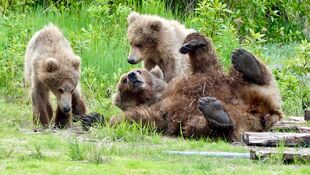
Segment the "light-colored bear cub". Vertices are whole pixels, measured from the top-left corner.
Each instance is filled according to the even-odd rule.
[[[57,108],[55,118],[55,123],[57,127],[65,127],[70,125],[72,114],[81,115],[86,113],[86,106],[83,99],[79,83],[80,75],[80,57],[75,54],[70,46],[69,42],[65,38],[60,30],[52,24],[50,24],[41,30],[35,33],[29,42],[26,50],[25,59],[25,68],[24,73],[26,81],[31,84],[31,91],[33,111],[33,119],[35,124],[40,124],[45,127],[49,125],[52,119],[53,111],[49,99],[49,93],[50,91],[57,97]]]
[[[133,11],[127,18],[128,22],[128,29],[127,34],[128,38],[131,48],[128,58],[128,63],[132,64],[136,64],[143,61],[144,67],[148,70],[150,70],[157,65],[158,65],[163,72],[166,83],[175,77],[184,73],[188,71],[187,56],[180,53],[179,50],[181,47],[186,36],[195,31],[192,29],[186,29],[185,26],[174,20],[169,20],[153,15],[141,15]]]

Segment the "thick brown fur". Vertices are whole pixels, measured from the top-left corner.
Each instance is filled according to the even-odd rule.
[[[267,67],[262,62],[258,61],[258,64],[261,70],[262,80],[259,85],[248,80],[239,72],[233,67],[228,75],[223,71],[222,67],[219,63],[210,40],[196,33],[192,33],[185,39],[184,44],[195,41],[202,43],[201,47],[189,52],[190,62],[192,73],[184,76],[175,78],[169,83],[167,88],[161,99],[156,103],[150,107],[136,107],[126,111],[118,117],[128,120],[126,121],[142,122],[142,124],[153,125],[159,130],[168,135],[178,135],[182,134],[185,137],[199,137],[203,136],[214,137],[224,137],[232,141],[240,140],[240,133],[247,131],[255,131],[257,132],[269,130],[274,124],[282,118],[281,105],[281,97],[271,73]],[[225,111],[228,115],[234,127],[228,129],[220,128],[213,125],[207,119],[197,108],[199,98],[207,96],[214,97],[220,101]]]
[[[186,29],[185,26],[176,21],[172,20],[168,20],[154,15],[144,15],[133,12],[128,17],[128,29],[127,34],[128,38],[131,48],[128,58],[128,62],[131,64],[136,64],[142,61],[145,69],[150,70],[157,65],[163,71],[164,77],[166,82],[168,82],[178,75],[185,73],[188,69],[188,65],[186,59],[187,55],[179,54],[179,49],[182,45],[185,38],[188,34],[195,31],[192,29]]]
[[[31,91],[33,111],[33,119],[35,124],[40,124],[46,127],[50,125],[53,115],[53,111],[49,99],[49,93],[50,91],[57,97],[57,108],[54,123],[59,127],[65,127],[70,126],[72,114],[81,115],[86,113],[86,105],[85,105],[79,84],[80,72],[80,56],[75,55],[68,41],[64,37],[61,31],[55,26],[50,24],[41,30],[35,33],[28,44],[25,56],[25,80],[31,84]]]

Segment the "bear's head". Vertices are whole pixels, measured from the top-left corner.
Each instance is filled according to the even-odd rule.
[[[114,95],[113,100],[114,104],[123,110],[129,107],[132,107],[143,104],[149,104],[155,102],[159,98],[166,87],[167,83],[162,79],[164,79],[163,74],[160,68],[157,66],[150,71],[148,71],[145,69],[136,69],[127,73],[122,75],[117,86],[117,93]]]
[[[150,55],[156,55],[156,50],[160,42],[161,35],[165,29],[164,28],[163,22],[161,18],[156,16],[146,15],[141,15],[138,13],[134,12],[129,15],[127,19],[128,23],[128,29],[127,34],[129,42],[131,46],[131,49],[128,58],[128,63],[132,64],[136,64],[145,59]]]
[[[76,88],[79,81],[80,75],[80,59],[77,55],[69,59],[67,58],[60,59],[52,58],[48,58],[40,62],[39,67],[37,74],[39,79],[43,82],[46,87],[51,90],[54,95],[56,96],[58,105],[62,111],[62,112],[67,113],[71,112],[72,108],[72,94],[79,90]]]

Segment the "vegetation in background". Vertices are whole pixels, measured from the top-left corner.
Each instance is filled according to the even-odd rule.
[[[187,8],[190,13],[186,16],[179,13],[181,7],[186,4],[178,3],[173,6],[174,10],[169,10],[169,1],[140,0],[116,1],[105,0],[85,1],[54,1],[50,0],[40,1],[36,0],[26,1],[8,1],[2,0],[0,11],[0,52],[0,64],[2,68],[0,72],[0,93],[6,100],[19,101],[28,93],[24,90],[25,84],[23,78],[23,58],[26,45],[32,34],[51,21],[64,30],[65,35],[71,42],[74,49],[82,58],[82,84],[89,102],[95,109],[105,113],[109,116],[116,112],[110,102],[110,98],[115,89],[115,85],[120,75],[133,67],[126,63],[127,54],[129,49],[126,37],[126,16],[133,10],[143,13],[155,14],[172,19],[179,19],[189,27],[194,28],[212,38],[226,68],[230,66],[230,55],[235,48],[244,47],[261,56],[270,65],[278,64],[282,69],[276,69],[278,82],[282,92],[285,112],[289,115],[302,113],[302,109],[308,106],[309,92],[309,82],[300,81],[308,77],[309,69],[296,66],[295,61],[299,62],[303,60],[308,63],[309,58],[297,50],[310,44],[304,39],[303,46],[299,46],[300,39],[304,38],[302,30],[304,23],[308,19],[306,11],[309,5],[301,1],[296,2],[276,0],[266,2],[250,0],[242,2],[236,1],[202,0],[191,4],[196,8]],[[277,55],[265,54],[263,47],[279,41],[285,42],[292,41],[296,42],[289,48],[294,54],[285,56],[281,59],[274,59]],[[283,48],[282,43],[275,50]],[[286,13],[286,19],[283,18],[282,13]],[[285,26],[285,30],[281,30],[281,26]],[[304,73],[295,73],[299,71]],[[190,3],[193,1],[185,1]]]
[[[167,138],[151,129],[137,124],[131,125],[124,123],[117,127],[98,126],[85,133],[74,128],[63,130],[48,130],[37,133],[32,132],[32,116],[30,98],[28,94],[29,87],[25,85],[23,74],[24,53],[27,43],[34,32],[51,22],[59,26],[70,41],[76,53],[82,57],[82,72],[81,83],[90,111],[101,112],[107,118],[120,112],[111,102],[111,96],[115,91],[115,86],[121,74],[141,65],[132,66],[127,63],[127,56],[129,47],[126,36],[127,24],[126,18],[130,11],[158,15],[171,19],[178,19],[188,27],[194,28],[212,39],[223,64],[226,69],[231,65],[230,60],[231,52],[236,48],[243,47],[259,56],[272,69],[282,94],[284,111],[288,115],[302,115],[304,108],[309,108],[310,92],[309,66],[310,62],[309,23],[309,4],[304,0],[295,1],[289,0],[272,0],[268,1],[252,0],[184,0],[166,0],[162,1],[150,0],[40,0],[0,0],[0,155],[0,174],[33,174],[37,173],[56,174],[215,174],[309,174],[309,166],[296,163],[292,166],[281,165],[280,157],[274,158],[267,162],[244,159],[227,159],[192,156],[166,155],[164,150],[198,150],[240,152],[248,152],[244,148],[231,145],[222,140],[212,141],[206,139],[190,140],[179,138]]]

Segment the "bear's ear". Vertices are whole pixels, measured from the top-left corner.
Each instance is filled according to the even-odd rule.
[[[45,60],[46,69],[48,72],[52,72],[56,71],[59,67],[58,61],[54,58],[50,58],[52,57],[48,58]]]
[[[75,57],[72,62],[72,64],[75,70],[79,70],[80,68],[80,57],[79,56],[75,56]]]
[[[161,30],[162,24],[162,22],[160,21],[153,21],[152,23],[151,21],[150,27],[152,30],[157,31],[157,32]]]
[[[164,80],[164,76],[162,70],[157,66],[155,67],[152,69],[151,69],[150,73],[154,75],[156,77],[162,80]]]
[[[132,12],[128,15],[127,20],[128,24],[130,24],[134,22],[140,15],[140,14],[136,12]]]

